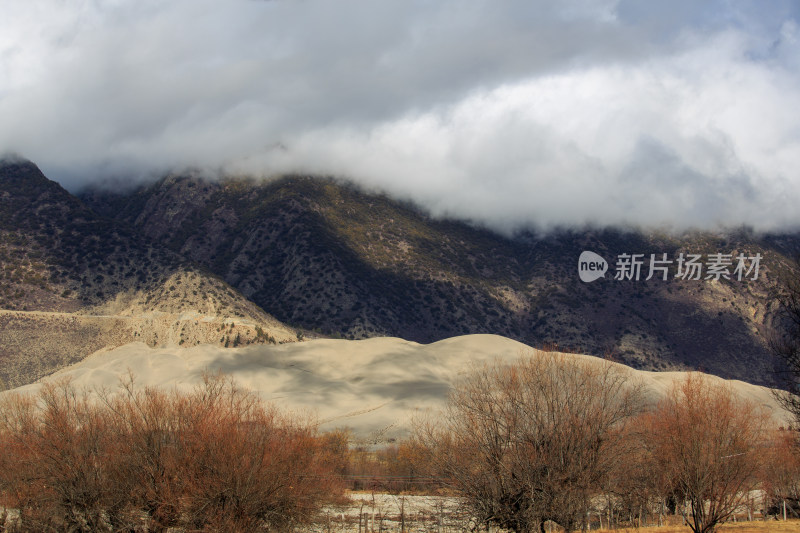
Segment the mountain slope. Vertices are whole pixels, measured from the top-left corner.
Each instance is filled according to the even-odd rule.
[[[317,413],[325,429],[350,427],[358,439],[371,443],[383,442],[387,439],[406,436],[414,416],[428,409],[436,410],[444,407],[450,388],[465,372],[497,359],[512,361],[523,355],[537,357],[542,353],[510,339],[492,335],[473,335],[453,338],[424,346],[397,338],[379,338],[361,341],[323,339],[281,346],[252,346],[231,350],[210,346],[199,346],[184,350],[173,348],[149,348],[140,344],[131,344],[89,358],[60,372],[57,376],[71,376],[76,385],[91,390],[116,390],[119,376],[131,369],[138,385],[188,389],[202,382],[202,373],[208,369],[221,371],[266,400],[305,413]],[[686,377],[681,373],[636,371],[620,366],[620,370],[643,385],[650,402],[662,398],[674,380]],[[736,393],[764,407],[780,425],[785,425],[789,414],[780,408],[768,389],[745,383],[727,382]],[[599,358],[566,353],[563,357],[574,357],[590,365],[604,363]],[[33,393],[40,387],[36,384],[21,388],[18,392]]]
[[[100,349],[139,340],[151,345],[213,343],[230,343],[239,335],[237,343],[258,339],[290,340],[294,334],[217,277],[195,266],[174,252],[137,236],[131,228],[98,215],[78,199],[44,176],[32,162],[4,159],[0,164],[0,362],[0,381],[10,386],[29,382]],[[237,321],[241,324],[235,331],[229,326]]]
[[[766,344],[774,311],[768,291],[777,274],[790,267],[787,257],[800,248],[797,236],[755,236],[744,230],[722,234],[695,232],[684,235],[592,230],[555,233],[545,237],[522,234],[510,239],[457,221],[434,220],[413,207],[330,180],[295,176],[265,183],[240,178],[209,181],[190,175],[175,175],[127,194],[117,195],[94,190],[81,196],[88,203],[205,266],[281,320],[328,334],[355,338],[388,335],[425,343],[467,333],[494,333],[537,346],[551,344],[596,355],[608,354],[626,364],[645,369],[701,368],[724,377],[769,383],[772,364]],[[760,275],[757,281],[601,280],[589,285],[577,279],[577,260],[582,250],[593,250],[610,260],[622,253],[662,254],[695,253],[762,254]]]

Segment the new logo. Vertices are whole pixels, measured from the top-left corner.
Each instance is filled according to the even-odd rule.
[[[588,283],[604,276],[608,269],[608,264],[604,258],[593,252],[589,251],[583,251],[579,257],[578,266],[579,276],[582,281]]]

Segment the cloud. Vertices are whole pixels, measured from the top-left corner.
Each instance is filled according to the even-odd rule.
[[[760,3],[674,2],[668,8],[634,1],[504,2],[450,0],[438,3],[354,0],[331,2],[319,0],[221,3],[208,0],[83,2],[82,6],[49,0],[13,3],[0,25],[0,147],[27,155],[70,189],[107,176],[146,176],[186,166],[269,175],[284,172],[334,174],[421,204],[436,215],[462,217],[503,230],[592,223],[711,227],[746,224],[762,229],[796,227],[800,184],[794,174],[800,160],[800,34],[796,4],[776,2],[766,11]]]

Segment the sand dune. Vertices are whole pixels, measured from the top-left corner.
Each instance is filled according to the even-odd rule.
[[[376,338],[358,341],[336,340],[319,340],[281,345],[254,345],[235,349],[206,345],[189,348],[151,348],[141,343],[128,344],[109,351],[99,352],[79,363],[58,372],[54,376],[70,376],[76,385],[93,389],[101,387],[115,388],[128,369],[133,372],[139,385],[190,388],[201,381],[204,370],[219,370],[232,376],[242,386],[256,392],[264,399],[294,410],[309,411],[317,415],[325,428],[350,427],[356,436],[367,442],[402,436],[408,429],[415,410],[436,409],[443,405],[449,388],[458,375],[469,370],[471,364],[489,361],[495,358],[510,360],[534,350],[516,341],[493,335],[467,335],[425,345],[394,338]],[[738,381],[730,381],[736,392],[768,408],[778,421],[787,415],[778,406],[768,389]],[[680,372],[643,372],[623,367],[643,381],[651,398],[655,399],[667,390],[673,380],[684,375]],[[41,384],[33,384],[14,390],[34,393]],[[592,360],[598,359],[583,355],[567,355]]]

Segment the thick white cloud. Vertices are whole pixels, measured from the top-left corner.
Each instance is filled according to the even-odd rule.
[[[592,223],[713,227],[746,224],[762,229],[794,227],[800,223],[800,178],[800,32],[793,2],[771,4],[670,2],[670,7],[633,1],[521,2],[454,0],[439,2],[341,0],[219,2],[211,0],[71,2],[28,0],[6,3],[0,25],[0,150],[23,153],[68,187],[109,176],[142,176],[190,165],[266,175],[284,172],[332,173],[422,204],[436,214],[463,217],[504,229]]]

